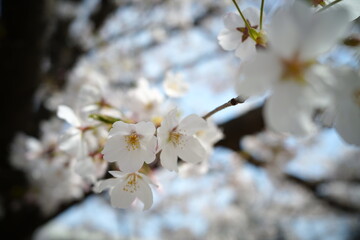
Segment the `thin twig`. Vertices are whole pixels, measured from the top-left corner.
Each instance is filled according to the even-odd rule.
[[[245,99],[239,96],[235,98],[233,98],[227,102],[219,106],[210,112],[203,116],[203,117],[205,120],[214,114],[228,107],[233,106],[234,106],[240,103],[244,103]]]

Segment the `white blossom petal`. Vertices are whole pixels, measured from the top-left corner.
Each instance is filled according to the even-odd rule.
[[[244,22],[239,14],[231,12],[226,14],[223,19],[225,27],[230,30],[231,30],[235,29],[239,27],[243,27],[245,26]]]
[[[93,186],[93,190],[95,193],[99,193],[105,190],[106,189],[111,188],[117,184],[118,180],[119,179],[112,178],[111,179],[101,180],[95,183],[94,188]]]
[[[177,117],[178,112],[176,108],[172,110],[166,115],[166,116],[162,122],[160,128],[159,126],[158,131],[166,131],[171,129],[177,126],[179,122],[178,119],[178,115]],[[163,130],[160,130],[161,129]]]
[[[345,33],[349,26],[349,20],[348,13],[345,9],[341,8],[334,8],[336,9],[329,10],[315,14],[311,23],[311,29],[309,29],[303,41],[300,53],[302,59],[310,59],[315,57],[327,51],[337,43],[343,38]]]
[[[314,106],[311,106],[311,94],[307,90],[309,88],[300,87],[294,82],[285,82],[277,85],[272,95],[270,96],[265,105],[264,113],[266,124],[269,128],[278,132],[293,134],[299,136],[303,136],[314,133],[317,128],[313,120]]]
[[[80,148],[82,147],[82,140],[81,131],[77,129],[71,128],[70,128],[60,137],[59,144],[59,149],[70,154],[75,157],[79,155]]]
[[[260,12],[257,8],[251,7],[247,7],[243,12],[243,13],[245,17],[250,23],[252,27],[256,25],[258,25],[258,28],[256,29],[259,29],[260,16]],[[266,16],[263,16],[263,22],[265,17]]]
[[[242,33],[238,31],[228,30],[224,29],[226,30],[222,30],[218,36],[218,40],[219,44],[224,50],[229,51],[235,50],[237,48],[241,41],[242,35]]]
[[[335,96],[336,115],[335,120],[335,127],[340,136],[349,144],[354,144],[360,147],[360,78],[359,73],[347,68],[342,68],[344,69],[339,69],[335,72],[339,83],[336,89]]]
[[[131,133],[131,129],[132,129],[130,124],[125,123],[121,121],[116,121],[112,126],[109,133],[109,137],[112,137],[116,135],[129,135],[127,134]]]
[[[298,49],[303,37],[301,34],[300,23],[296,21],[294,14],[296,7],[294,6],[290,8],[285,7],[278,10],[272,18],[271,24],[268,25],[267,33],[269,38],[270,48],[277,53],[282,57],[287,59],[291,57]],[[305,13],[309,11],[305,10],[302,12]],[[298,6],[303,10],[303,6]]]
[[[184,139],[184,142],[183,147],[179,148],[178,151],[179,157],[184,161],[193,163],[197,163],[205,159],[206,157],[206,151],[204,147],[199,141],[199,140],[193,137],[186,137],[186,139]]]
[[[153,202],[153,196],[152,191],[148,183],[143,180],[139,177],[138,180],[139,190],[138,188],[137,195],[138,199],[142,201],[144,205],[143,211],[147,210],[152,206]]]
[[[69,107],[64,105],[60,105],[58,108],[57,112],[57,116],[62,119],[64,120],[68,123],[73,126],[78,127],[81,125],[80,121],[76,115],[75,114],[73,110]]]
[[[178,170],[177,162],[178,158],[174,148],[168,147],[164,149],[163,148],[160,154],[161,165],[165,168],[171,171],[178,171]]]
[[[117,178],[123,178],[127,176],[129,174],[124,173],[120,171],[119,171],[111,170],[113,171],[108,171],[111,175]]]
[[[143,165],[145,160],[146,160],[150,157],[152,158],[149,159],[155,159],[151,157],[151,155],[154,155],[155,157],[155,154],[148,154],[148,152],[146,151],[135,151],[130,154],[119,156],[119,160],[117,161],[119,165],[120,170],[127,173],[132,173],[138,171]]]
[[[136,132],[141,135],[149,136],[153,136],[156,130],[154,124],[151,122],[140,122],[135,125]]]
[[[149,164],[155,160],[156,159],[156,155],[157,139],[154,137],[152,137],[151,141],[149,141],[147,145],[148,151],[146,151],[146,156],[142,157],[144,158],[146,163]]]
[[[339,2],[332,6],[328,9],[325,11],[332,10],[338,8],[345,8],[348,12],[348,17],[349,22],[354,20],[360,16],[360,1],[358,0],[343,0]]]
[[[184,131],[187,135],[191,135],[193,134],[197,131],[204,129],[207,127],[207,121],[195,114],[191,114],[182,120],[179,124],[178,129],[181,129],[181,132],[184,133]]]
[[[131,193],[123,190],[124,186],[128,183],[125,181],[120,184],[116,185],[110,192],[110,198],[112,207],[119,208],[129,208],[132,202],[135,200],[136,196],[134,193]]]
[[[281,66],[279,61],[277,57],[271,53],[267,52],[258,52],[252,59],[242,64],[241,67],[243,74],[241,77],[240,81],[237,81],[235,86],[238,95],[245,97],[264,94],[266,90],[269,90],[274,83],[279,80],[281,72]]]
[[[256,43],[250,38],[248,38],[238,46],[236,50],[235,55],[241,59],[246,59],[252,56],[256,53]]]

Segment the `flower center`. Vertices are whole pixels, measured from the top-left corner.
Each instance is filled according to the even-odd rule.
[[[354,94],[355,102],[360,108],[360,89],[356,89],[358,90],[355,90],[353,94]]]
[[[246,26],[244,27],[239,27],[235,29],[243,34],[242,37],[242,42],[246,41],[250,35],[249,30]],[[258,25],[256,25],[252,26],[249,20],[247,18],[247,22],[248,22],[250,27],[253,29],[257,29],[258,27]]]
[[[150,112],[150,111],[154,110],[155,106],[156,105],[152,102],[148,102],[145,106],[145,110]]]
[[[286,80],[292,80],[300,84],[306,84],[305,73],[306,70],[316,62],[314,60],[302,61],[299,59],[299,55],[295,54],[293,58],[289,59],[281,59],[281,62],[283,67],[283,71],[281,77],[281,79]]]
[[[124,186],[122,190],[126,192],[134,193],[135,192],[138,190],[139,186],[137,181],[138,175],[134,173],[130,174],[129,174],[126,179],[127,183]]]
[[[134,133],[131,134],[126,136],[125,135],[125,140],[127,144],[127,146],[126,147],[128,151],[135,150],[140,148],[140,138],[138,134]]]
[[[171,131],[169,135],[168,142],[172,142],[175,145],[179,145],[181,141],[181,139],[183,135],[183,134],[180,133],[175,131],[174,129],[173,131]]]

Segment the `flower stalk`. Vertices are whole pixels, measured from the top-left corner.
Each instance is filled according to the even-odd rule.
[[[205,115],[203,117],[205,120],[213,115],[218,112],[228,107],[233,106],[234,106],[240,103],[244,103],[245,101],[245,99],[239,96],[235,98],[233,98],[227,102],[217,107],[216,108]]]
[[[260,25],[259,23],[260,27],[260,32],[262,30],[263,22],[263,18],[264,6],[265,0],[262,0],[260,10]]]

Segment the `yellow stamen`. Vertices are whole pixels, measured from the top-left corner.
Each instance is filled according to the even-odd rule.
[[[140,138],[138,134],[134,133],[131,134],[126,136],[125,135],[125,140],[127,144],[127,146],[126,147],[128,151],[135,150],[140,148]]]
[[[138,177],[141,177],[134,173],[131,174],[129,174],[126,179],[127,183],[126,184],[123,188],[122,190],[128,192],[133,193],[137,191],[139,187],[137,180]]]
[[[301,61],[298,54],[296,54],[290,59],[281,59],[281,62],[283,66],[283,72],[281,78],[284,80],[292,80],[300,84],[306,84],[305,73],[306,70],[316,62],[312,60],[306,61]]]
[[[182,137],[182,134],[180,133],[175,131],[171,131],[169,135],[168,141],[173,143],[175,145],[179,145]]]

